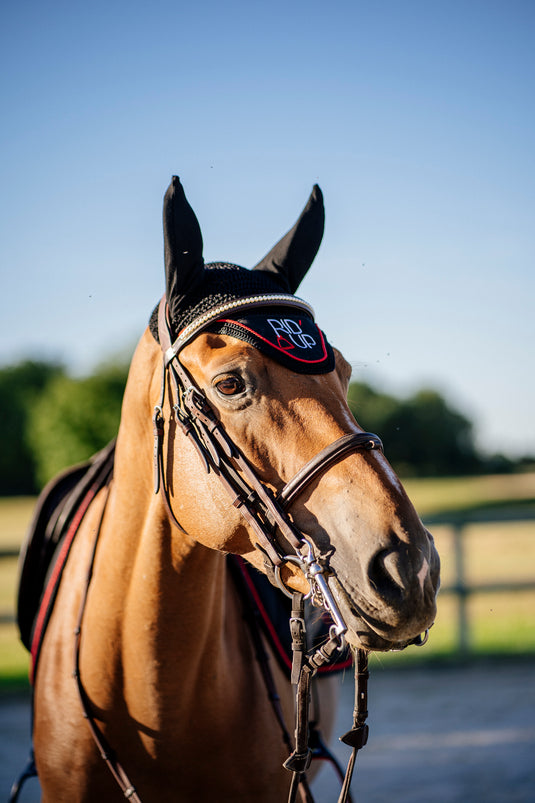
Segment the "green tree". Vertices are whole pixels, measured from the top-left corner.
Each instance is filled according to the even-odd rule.
[[[399,405],[399,401],[392,396],[378,391],[365,383],[353,382],[349,385],[348,396],[348,401],[351,411],[358,422],[365,430],[375,432],[380,435],[385,432],[388,420],[392,417]]]
[[[405,475],[433,476],[471,473],[481,468],[481,462],[474,444],[473,425],[466,417],[456,410],[435,390],[423,389],[406,399],[398,400],[391,396],[380,393],[361,383],[351,383],[348,396],[350,407],[360,425],[379,434],[383,439],[387,456],[398,472]]]
[[[61,376],[50,383],[32,408],[28,430],[34,449],[38,481],[43,484],[64,468],[85,460],[107,444],[117,433],[127,372],[126,367],[108,366],[98,370],[89,378],[77,379]]]
[[[401,403],[389,420],[390,439],[388,447],[394,461],[412,468],[413,473],[425,476],[449,475],[471,473],[479,468],[480,463],[473,440],[473,425],[465,416],[450,406],[440,394],[433,390],[423,389]]]
[[[58,364],[27,360],[17,364],[0,369],[0,495],[34,494],[38,489],[35,458],[31,441],[27,436],[28,418],[39,396],[51,381],[62,376],[65,370]]]

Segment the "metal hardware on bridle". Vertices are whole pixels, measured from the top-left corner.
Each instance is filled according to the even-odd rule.
[[[330,635],[341,639],[347,630],[347,628],[325,579],[325,569],[315,559],[313,543],[303,535],[303,548],[307,551],[304,556],[300,550],[299,555],[285,555],[285,561],[298,565],[309,583],[310,589],[305,598],[311,597],[313,602],[319,607],[323,607],[332,617],[334,624],[330,630]],[[277,584],[286,596],[293,598],[294,592],[289,590],[282,580],[280,566],[275,566],[275,577]]]
[[[310,764],[312,753],[310,746],[310,725],[308,716],[311,680],[320,667],[330,662],[337,651],[344,647],[344,638],[347,628],[325,580],[323,567],[315,561],[312,543],[304,536],[307,553],[300,560],[291,555],[286,558],[299,565],[310,585],[309,595],[291,592],[283,585],[278,567],[274,570],[281,590],[293,600],[290,627],[293,654],[291,682],[296,685],[296,708],[295,749],[283,765],[293,773],[288,803],[294,803],[299,785]],[[357,751],[367,743],[368,727],[365,723],[367,716],[367,652],[361,648],[355,651],[355,704],[352,729],[339,739],[353,749],[342,783],[342,787],[338,803],[351,802],[350,787]],[[334,622],[329,631],[329,640],[310,655],[306,655],[306,627],[304,615],[304,599],[310,595],[317,606],[324,608],[330,615]]]
[[[293,773],[288,803],[295,801],[298,789],[302,787],[307,801],[313,800],[305,780],[305,773],[311,759],[308,713],[311,680],[321,666],[331,663],[336,653],[344,647],[344,638],[347,628],[327,582],[328,567],[317,561],[313,543],[296,528],[285,512],[291,504],[310,484],[347,455],[359,450],[382,450],[382,441],[373,433],[350,433],[330,444],[311,460],[275,496],[258,478],[241,451],[228,437],[205,397],[181,363],[179,357],[180,350],[214,319],[214,315],[208,315],[206,321],[191,326],[172,343],[165,298],[162,298],[158,313],[158,333],[164,356],[161,395],[153,415],[155,492],[161,491],[167,509],[174,523],[183,531],[173,512],[165,480],[163,455],[164,425],[163,410],[168,385],[176,422],[198,452],[207,472],[214,471],[255,534],[258,548],[265,554],[266,569],[283,592],[295,600],[290,622],[293,654],[292,683],[296,684],[296,712],[295,749],[283,766]],[[303,595],[288,590],[281,577],[281,568],[289,562],[299,566],[310,585],[309,595],[314,605],[324,608],[333,620],[328,641],[309,655],[306,650]],[[350,800],[349,787],[356,751],[365,744],[365,738],[346,742],[354,748],[338,803]],[[234,301],[235,308],[246,309],[269,304],[269,297]],[[359,705],[358,722],[344,739],[357,731],[361,733],[364,715]],[[356,664],[361,669],[367,658],[365,650],[357,649]],[[294,305],[310,311],[310,306],[294,298]],[[289,555],[282,543],[288,544],[294,552]]]

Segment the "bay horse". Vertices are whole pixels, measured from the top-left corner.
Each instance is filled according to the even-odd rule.
[[[316,185],[298,222],[252,270],[227,263],[204,264],[201,230],[178,178],[174,176],[164,198],[165,295],[135,351],[126,387],[111,480],[89,504],[69,553],[41,649],[34,690],[34,749],[44,803],[114,801],[123,797],[156,803],[201,801],[277,803],[287,798],[292,781],[283,764],[288,752],[243,613],[241,596],[229,575],[227,553],[240,557],[298,601],[308,594],[332,616],[328,643],[339,649],[343,640],[355,651],[401,649],[430,627],[435,618],[439,561],[433,542],[384,456],[378,438],[360,430],[345,401],[351,368],[314,322],[313,309],[294,294],[316,255],[323,233],[324,212],[321,192]],[[288,677],[270,661],[282,719],[294,720],[293,691]]]

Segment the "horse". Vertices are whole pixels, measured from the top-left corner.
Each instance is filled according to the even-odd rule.
[[[309,595],[331,615],[328,643],[333,653],[345,643],[354,651],[402,649],[434,623],[440,564],[434,544],[384,455],[378,437],[361,430],[345,401],[351,368],[315,322],[313,309],[294,294],[314,259],[323,235],[324,209],[321,191],[316,185],[297,223],[252,270],[229,263],[204,263],[201,229],[178,177],[174,176],[164,197],[165,293],[135,351],[127,380],[111,478],[88,504],[67,558],[40,652],[34,683],[34,750],[44,803],[127,799],[163,802],[215,801],[277,803],[287,798],[293,779],[283,764],[288,755],[279,720],[290,723],[295,717],[292,684],[275,660],[269,661],[275,691],[268,695],[262,662],[244,617],[242,597],[228,570],[228,555],[236,556],[298,601]],[[296,774],[301,781],[306,765],[300,763]],[[269,658],[272,648],[261,639]]]

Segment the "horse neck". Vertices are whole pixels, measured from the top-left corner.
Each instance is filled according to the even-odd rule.
[[[221,673],[228,664],[228,638],[225,608],[236,603],[228,588],[223,554],[200,544],[193,538],[179,531],[170,521],[161,496],[154,493],[152,467],[152,412],[160,391],[161,354],[147,332],[142,339],[134,357],[125,394],[121,424],[117,444],[114,478],[103,527],[98,557],[102,572],[96,572],[96,581],[102,585],[103,610],[95,614],[109,621],[113,621],[125,677],[137,677],[139,665],[145,667],[142,682],[146,688],[147,674],[154,670],[154,678],[148,682],[160,694],[178,673],[182,690],[187,689],[188,677],[195,686],[202,684],[203,674],[199,664],[219,667]]]

